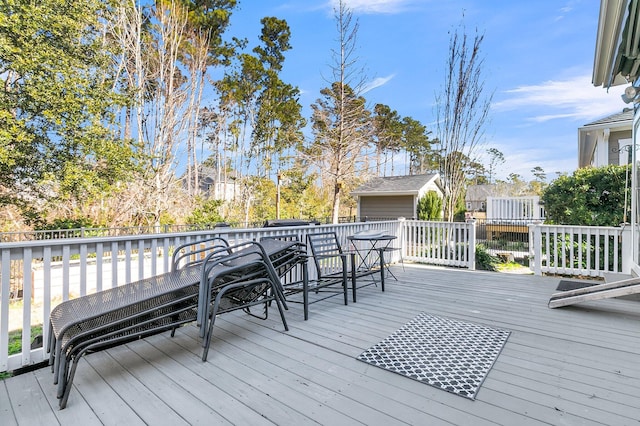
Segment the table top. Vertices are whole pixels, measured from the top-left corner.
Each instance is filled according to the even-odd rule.
[[[348,241],[349,240],[356,241],[388,241],[398,238],[394,235],[370,235],[364,234],[360,235],[356,234],[356,235],[347,236]]]

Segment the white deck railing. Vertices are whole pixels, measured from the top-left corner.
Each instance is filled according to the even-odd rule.
[[[531,259],[530,267],[537,276],[545,273],[567,275],[575,275],[601,277],[606,273],[616,273],[629,274],[631,266],[631,232],[630,227],[601,227],[533,224],[529,226],[530,255]]]
[[[395,220],[391,221],[349,223],[334,225],[248,229],[222,228],[205,231],[165,234],[86,238],[0,243],[0,371],[9,371],[46,360],[43,348],[30,349],[32,340],[31,326],[48,323],[51,309],[63,300],[114,287],[169,271],[172,251],[175,246],[214,236],[226,237],[232,244],[274,235],[296,234],[304,240],[309,232],[335,231],[344,247],[349,247],[347,236],[363,230],[379,230],[398,237],[392,244],[401,250],[390,252],[391,261],[406,260],[440,265],[475,269],[475,254],[476,234],[474,221],[458,223]],[[608,272],[629,274],[631,262],[631,233],[629,228],[560,226],[536,224],[530,226],[531,268],[536,274],[551,273],[571,275],[600,276]],[[23,351],[15,355],[8,356],[8,340],[9,330],[24,330],[21,340]],[[11,301],[10,292],[21,291],[19,302]],[[48,330],[46,326],[42,328],[45,343]]]
[[[476,232],[475,221],[471,220],[465,223],[459,222],[434,222],[411,220],[407,220],[404,225],[403,242],[403,257],[408,260],[446,266],[465,267],[475,270],[475,246]]]
[[[544,220],[545,216],[545,212],[544,207],[540,205],[540,196],[523,196],[521,197],[487,197],[486,212],[487,223],[513,223],[517,224],[534,220]]]
[[[386,233],[400,237],[402,233],[402,221],[382,221],[380,222],[352,223],[333,225],[247,229],[225,228],[176,234],[153,234],[111,237],[75,238],[4,243],[0,243],[0,371],[9,371],[43,361],[46,355],[42,347],[30,350],[32,342],[31,327],[48,323],[51,310],[56,304],[71,298],[114,287],[169,271],[172,251],[175,246],[215,236],[222,236],[234,244],[273,235],[296,234],[304,241],[307,233],[327,230],[336,231],[342,244],[348,248],[347,236],[363,230],[382,230]],[[9,357],[9,331],[22,329],[21,347],[27,349]],[[43,341],[47,342],[48,327],[43,326]],[[391,253],[399,258],[400,253]]]

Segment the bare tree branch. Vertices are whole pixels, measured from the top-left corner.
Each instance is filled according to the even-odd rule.
[[[445,216],[449,222],[453,220],[456,205],[464,195],[465,185],[465,167],[476,158],[478,149],[484,142],[484,128],[489,116],[492,94],[485,94],[483,75],[483,60],[480,49],[484,36],[477,33],[471,44],[463,27],[451,34],[444,87],[436,99],[437,135],[441,145],[441,160],[440,169],[441,177],[447,189],[447,196],[445,204]]]

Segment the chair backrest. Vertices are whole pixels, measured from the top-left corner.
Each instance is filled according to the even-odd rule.
[[[289,241],[300,242],[299,238],[297,234],[284,234],[282,235],[273,235],[265,236],[261,237],[260,241],[267,240],[271,240]]]
[[[202,264],[199,300],[199,320],[203,311],[208,307],[216,293],[221,289],[231,284],[261,280],[270,281],[275,286],[282,286],[279,279],[268,256],[259,243],[252,241],[248,241],[231,246],[227,249],[222,248],[209,254]],[[240,294],[244,297],[252,297],[258,295],[251,292],[247,293],[241,291],[234,292],[236,299],[234,303],[248,302],[252,300],[240,300]],[[265,281],[261,283],[264,289],[269,283]]]
[[[222,248],[227,250],[227,254],[231,253],[227,240],[221,237],[213,237],[187,243],[176,247],[172,256],[172,270],[200,265],[210,253],[215,251],[220,252]]]
[[[266,236],[260,239],[261,243],[272,240],[284,241],[294,243],[289,250],[284,251],[279,255],[271,259],[273,265],[284,286],[285,285],[300,282],[303,278],[301,268],[298,267],[306,264],[306,255],[305,246],[301,243],[297,234],[280,235]]]
[[[317,275],[319,279],[324,277],[338,274],[342,274],[344,265],[343,252],[336,233],[334,232],[317,233],[307,234],[307,243],[312,255],[317,271]]]

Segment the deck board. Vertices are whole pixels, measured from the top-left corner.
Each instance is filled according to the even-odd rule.
[[[57,424],[70,425],[101,424],[262,424],[473,425],[503,424],[632,425],[640,420],[640,302],[618,299],[597,301],[551,310],[546,305],[560,278],[486,272],[408,265],[393,269],[399,281],[388,279],[385,293],[375,286],[360,289],[357,302],[344,306],[338,297],[311,305],[310,319],[304,322],[301,306],[292,302],[286,316],[291,330],[285,333],[275,310],[266,322],[239,313],[225,314],[217,320],[208,360],[203,364],[197,327],[189,325],[179,329],[173,339],[166,333],[90,355],[80,361],[67,409],[58,411],[50,370],[46,368],[4,380],[0,389],[0,424]],[[511,330],[510,337],[474,401],[459,397],[354,359],[361,352],[391,334],[421,312]]]
[[[52,384],[52,375],[49,368],[44,368],[33,372],[49,403],[50,407],[54,407],[53,411],[59,423],[63,425],[70,424],[72,425],[81,424],[89,426],[105,424],[99,418],[94,411],[94,407],[89,406],[83,398],[78,398],[74,404],[75,410],[57,410],[58,402],[55,392],[55,388]]]
[[[9,426],[13,426],[18,424],[14,414],[14,411],[10,402],[9,394],[6,385],[6,381],[2,381],[0,384],[0,419],[2,419],[3,425]]]
[[[46,426],[57,423],[57,419],[50,406],[34,374],[22,374],[11,379],[11,384],[8,391],[10,401],[13,408],[13,413],[18,424],[26,424],[35,426],[40,425]]]

